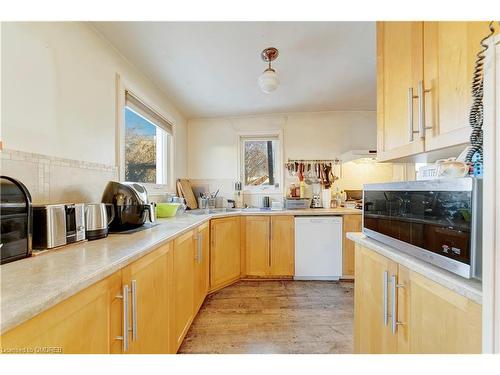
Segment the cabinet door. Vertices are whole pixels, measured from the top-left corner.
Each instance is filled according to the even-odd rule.
[[[389,315],[392,304],[390,285],[391,276],[397,275],[398,268],[396,263],[374,252],[356,244],[355,267],[355,278],[354,335],[354,341],[355,353],[367,353],[371,354],[380,353],[391,354],[397,352],[397,336],[391,332]]]
[[[115,318],[120,326],[120,308],[117,316],[112,316],[111,311],[112,302],[120,291],[121,281],[121,272],[118,272],[93,285],[2,335],[0,345],[5,354],[9,350],[15,353],[19,350],[24,350],[28,353],[71,354],[102,354],[110,352],[110,345],[114,340],[113,333],[110,329],[110,322]]]
[[[425,94],[425,125],[431,129],[426,130],[425,146],[426,151],[433,150],[468,142],[471,131],[469,123],[469,114],[471,103],[471,87],[476,56],[481,48],[480,41],[489,33],[488,22],[424,22],[424,66],[425,88],[430,91]]]
[[[417,95],[418,82],[423,79],[423,53],[422,49],[423,39],[423,27],[422,22],[377,22],[377,127],[378,159],[384,161],[416,154],[424,151],[424,141],[416,133],[410,142],[410,130],[418,131],[418,106],[416,100],[408,101],[408,92],[411,87],[414,91],[414,95]],[[413,109],[413,116],[410,118],[411,109]]]
[[[260,277],[268,275],[271,261],[270,246],[270,239],[271,233],[270,228],[271,222],[269,216],[249,216],[243,219],[246,222],[245,227],[246,238],[245,236],[246,268],[246,275]]]
[[[240,252],[240,217],[229,217],[225,218],[215,219],[211,221],[211,237],[210,260],[210,290],[216,289],[238,279],[241,273],[240,268],[241,259]]]
[[[175,352],[179,348],[187,332],[194,317],[194,268],[195,264],[194,259],[195,254],[194,237],[194,232],[190,231],[174,240],[174,325],[174,344]]]
[[[275,276],[293,276],[295,269],[295,257],[294,216],[271,216],[271,243],[270,266],[270,275]]]
[[[354,277],[355,251],[355,243],[352,241],[346,238],[346,232],[361,232],[361,215],[344,215],[343,218],[343,277]]]
[[[194,299],[195,313],[199,310],[207,294],[209,285],[209,248],[210,244],[209,231],[209,223],[207,222],[198,227],[196,234],[195,272],[195,282]]]
[[[402,324],[398,326],[398,352],[415,354],[424,353],[429,354],[448,353],[452,354],[481,353],[481,306],[474,302],[400,265],[398,283],[403,285],[398,290],[398,319]]]
[[[122,270],[123,285],[128,285],[131,291],[130,302],[130,324],[131,329],[129,337],[130,343],[129,353],[136,354],[170,353],[169,342],[169,302],[172,296],[169,278],[169,265],[172,261],[171,243],[169,243],[134,262]]]

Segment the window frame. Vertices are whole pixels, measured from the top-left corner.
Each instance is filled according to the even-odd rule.
[[[171,140],[171,134],[163,129],[163,128],[157,125],[140,113],[136,111],[131,107],[124,105],[124,111],[128,109],[130,111],[149,122],[153,126],[155,127],[156,159],[156,165],[155,169],[156,173],[155,177],[156,181],[167,181],[167,183],[150,183],[139,181],[126,181],[124,175],[122,179],[123,181],[151,185],[168,185],[169,177],[168,173],[169,169],[168,157]],[[126,168],[126,155],[124,154],[125,158],[123,163]],[[124,141],[124,148],[126,148],[126,144]],[[126,123],[124,121],[124,127],[126,127]],[[127,131],[125,128],[125,136]]]
[[[242,183],[243,194],[282,194],[284,184],[283,161],[283,152],[284,148],[283,139],[283,134],[282,130],[272,130],[270,131],[263,131],[241,132],[238,133],[238,174],[239,178]],[[276,182],[280,185],[277,187],[268,185],[250,186],[245,184],[244,152],[245,152],[243,145],[245,141],[251,141],[253,140],[278,141],[278,148],[275,174],[277,173]]]
[[[146,187],[149,195],[153,195],[166,193],[170,193],[175,190],[174,168],[175,164],[174,148],[175,140],[175,126],[173,121],[154,105],[152,100],[138,90],[128,83],[123,81],[117,73],[116,78],[117,95],[116,96],[116,156],[118,171],[118,180],[124,182],[133,182],[125,180],[125,166],[126,162],[125,155],[125,141],[126,125],[125,121],[126,93],[128,92],[132,95],[146,107],[152,111],[166,122],[170,124],[172,128],[171,132],[157,125],[147,117],[146,119],[151,122],[158,128],[163,129],[164,137],[157,137],[157,148],[159,143],[163,146],[163,156],[161,173],[166,179],[166,183],[148,183],[138,182]],[[142,114],[129,107],[134,112],[144,118]],[[158,177],[158,168],[157,170],[157,179]]]

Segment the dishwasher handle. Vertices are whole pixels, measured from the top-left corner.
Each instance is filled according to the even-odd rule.
[[[332,216],[318,217],[314,217],[310,216],[312,217],[302,217],[296,218],[296,221],[300,222],[317,223],[326,223],[331,222],[338,223],[342,223],[342,217],[340,216]]]

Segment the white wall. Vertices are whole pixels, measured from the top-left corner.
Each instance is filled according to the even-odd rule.
[[[301,113],[231,118],[199,119],[188,120],[188,177],[195,179],[226,178],[237,179],[238,133],[246,131],[277,130],[283,130],[284,140],[284,159],[292,158],[309,159],[331,158],[338,157],[344,152],[353,149],[376,148],[376,113],[371,112],[331,112]]]
[[[252,131],[283,130],[284,162],[289,158],[302,159],[332,159],[349,150],[356,149],[376,149],[376,114],[373,110],[362,112],[332,112],[298,113],[230,118],[196,119],[188,121],[188,176],[196,183],[205,183],[211,185],[210,190],[222,186],[222,193],[231,196],[233,182],[239,180],[238,171],[238,142],[239,132]],[[333,186],[342,189],[362,189],[362,183],[389,181],[393,179],[393,164],[363,163],[351,163],[344,164],[343,173],[344,177]],[[287,179],[285,185],[294,179]]]
[[[1,69],[2,83],[1,139],[6,149],[115,166],[116,88],[116,78],[117,74],[130,85],[146,95],[153,105],[174,124],[176,160],[174,170],[175,177],[185,176],[187,172],[186,119],[170,102],[166,94],[122,56],[86,22],[30,22],[16,23],[4,22],[1,26]]]

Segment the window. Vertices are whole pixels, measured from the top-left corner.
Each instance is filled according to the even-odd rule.
[[[248,136],[242,136],[240,141],[241,155],[241,163],[242,179],[245,190],[278,190],[280,187],[281,170],[280,143],[279,136],[254,137]]]
[[[127,91],[125,99],[124,119],[125,124],[124,139],[124,177],[125,181],[155,184],[168,184],[169,166],[169,146],[171,141],[172,127],[168,122]]]

